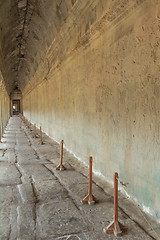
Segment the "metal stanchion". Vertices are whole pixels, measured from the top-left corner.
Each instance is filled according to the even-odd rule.
[[[57,170],[63,171],[67,169],[63,166],[63,140],[61,140],[61,144],[60,157],[60,164],[56,167],[56,171]]]
[[[118,173],[115,173],[114,176],[114,220],[108,225],[109,226],[103,229],[104,233],[114,233],[115,236],[121,236],[122,232],[124,232],[128,229],[118,221]]]
[[[83,198],[82,203],[89,203],[87,204],[92,205],[96,203],[97,201],[97,200],[92,193],[92,157],[90,157],[89,160],[89,192],[87,196]]]

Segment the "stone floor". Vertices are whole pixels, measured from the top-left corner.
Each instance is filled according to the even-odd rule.
[[[79,162],[68,152],[64,150],[64,159],[67,170],[62,172],[54,170],[58,164],[60,155],[59,152],[60,146],[44,134],[43,137],[44,145],[39,145],[39,138],[33,138],[33,133],[27,128],[19,117],[12,117],[9,121],[0,145],[0,240],[51,240],[55,239],[68,240],[85,240],[120,239],[128,240],[141,239],[145,240],[154,239],[158,239],[156,234],[144,220],[142,216],[133,203],[132,203],[121,194],[119,198],[119,219],[129,230],[122,236],[117,238],[110,234],[103,233],[103,228],[109,224],[113,217],[113,190],[107,183],[95,176],[93,179],[93,188],[94,194],[100,202],[91,206],[81,203],[81,199],[87,194],[88,188],[88,169]],[[148,218],[155,230],[160,234],[159,225]]]

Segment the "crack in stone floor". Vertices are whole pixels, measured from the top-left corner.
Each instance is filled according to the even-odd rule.
[[[81,170],[79,163],[70,153],[64,150],[65,165],[68,169],[63,172],[56,171],[55,168],[58,164],[59,160],[59,145],[45,135],[43,137],[44,145],[39,145],[39,138],[33,138],[34,133],[27,128],[19,117],[15,116],[10,118],[0,145],[0,240],[59,240],[85,240],[89,239],[92,240],[115,239],[114,235],[107,235],[103,233],[103,228],[107,226],[113,217],[113,198],[110,194],[103,191],[103,188],[93,183],[93,190],[95,194],[99,199],[99,203],[93,206],[83,205],[80,200],[86,195],[88,188],[88,178]],[[116,239],[124,239],[128,240],[141,239],[145,240],[154,239],[147,234],[126,214],[122,211],[119,211],[120,220],[128,227],[128,233]]]

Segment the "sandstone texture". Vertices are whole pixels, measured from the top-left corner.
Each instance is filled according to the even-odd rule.
[[[113,173],[118,172],[122,183],[128,183],[127,193],[141,209],[148,213],[158,222],[160,221],[160,116],[160,83],[159,79],[160,71],[160,0],[42,0],[0,0],[0,6],[0,138],[3,134],[10,114],[12,117],[12,101],[17,99],[21,101],[21,113],[34,124],[58,143],[63,139],[65,144],[65,148],[74,154],[79,160],[87,165],[89,156],[93,156],[93,171],[113,183]],[[36,147],[31,150],[29,141],[21,130],[15,131],[13,122],[13,129],[4,132],[8,135],[6,142],[4,138],[0,155],[3,178],[1,183],[5,186],[7,179],[11,185],[12,175],[7,172],[9,167],[13,170],[14,180],[16,184],[35,182],[40,181],[42,177],[47,182],[53,178],[46,161],[51,161],[53,166],[59,157],[59,151],[56,146],[54,154],[49,151],[50,147],[45,144],[41,150],[41,158],[37,159]],[[22,177],[18,174],[18,169],[24,173]],[[73,189],[78,192],[83,185],[83,179],[79,189]],[[32,164],[37,167],[37,171],[32,169]],[[68,184],[68,176],[66,175],[66,184]],[[41,216],[41,207],[38,212]],[[19,211],[21,217],[21,207]],[[39,195],[40,199],[44,197]]]
[[[144,220],[137,207],[120,193],[119,194],[120,205],[119,212],[119,219],[129,230],[120,237],[116,238],[111,234],[107,234],[103,233],[103,228],[107,226],[113,219],[113,189],[105,182],[93,175],[93,191],[99,202],[94,205],[82,204],[81,201],[88,191],[88,168],[83,165],[68,152],[64,150],[64,159],[63,163],[67,169],[61,172],[56,170],[58,155],[57,151],[61,146],[43,134],[44,145],[39,145],[39,138],[34,138],[34,134],[25,125],[19,117],[15,116],[10,119],[5,131],[3,142],[10,142],[15,158],[11,159],[13,156],[3,148],[4,143],[0,143],[0,148],[3,153],[5,160],[0,160],[0,240],[56,240],[60,239],[69,240],[101,240],[106,239],[131,240],[135,239],[140,240],[144,240],[157,239],[150,227]],[[152,225],[159,229],[158,225],[146,216],[145,216]],[[49,149],[46,153],[46,158],[42,157],[45,148]],[[24,151],[23,162],[18,156]],[[22,145],[19,140],[23,138]],[[23,142],[27,142],[24,147]],[[54,157],[50,158],[51,153]],[[16,141],[15,145],[11,144]],[[103,189],[105,185],[105,192]]]

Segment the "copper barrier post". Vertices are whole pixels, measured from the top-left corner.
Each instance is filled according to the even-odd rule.
[[[34,138],[38,137],[36,135],[36,124],[34,124]]]
[[[97,200],[92,193],[92,158],[90,155],[89,162],[89,192],[87,196],[83,198],[82,203],[89,203],[87,204],[92,205],[96,203],[97,201]]]
[[[57,170],[63,171],[67,169],[63,166],[63,145],[64,141],[62,140],[61,139],[61,144],[60,157],[60,164],[56,167],[56,171]]]
[[[103,229],[104,233],[114,233],[115,236],[121,236],[123,231],[124,232],[128,229],[125,226],[118,221],[118,173],[115,173],[114,176],[114,220],[108,225],[109,226]]]
[[[42,129],[40,125],[40,144],[43,145],[42,136]]]

